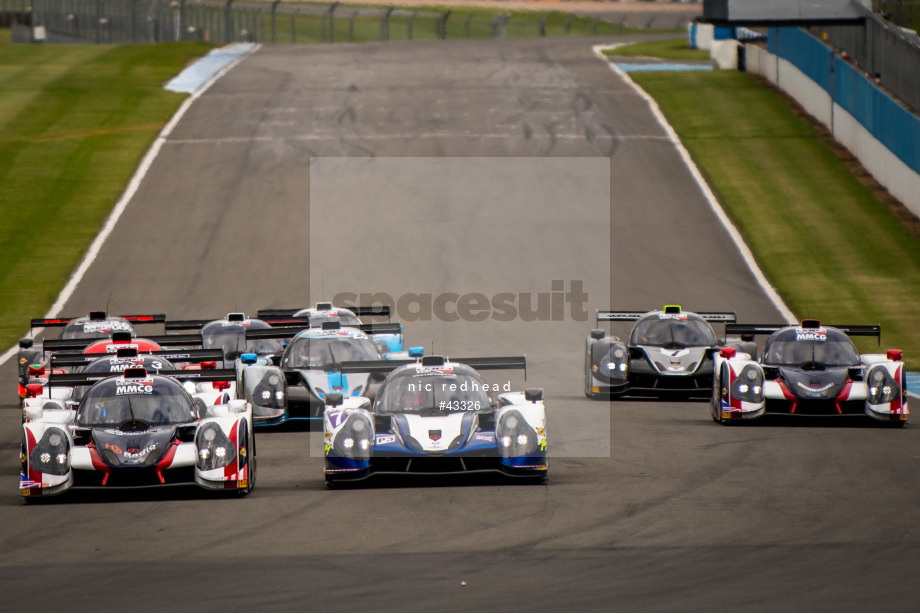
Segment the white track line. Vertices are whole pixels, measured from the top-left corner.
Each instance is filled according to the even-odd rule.
[[[120,217],[137,191],[164,143],[194,101],[207,91],[214,83],[251,53],[259,49],[262,45],[257,45],[249,52],[240,56],[216,73],[205,83],[185,100],[174,115],[164,127],[146,153],[125,190],[107,218],[102,228],[89,247],[77,269],[73,273],[44,318],[55,318],[73,294],[83,277],[96,258],[103,245],[114,229]],[[0,367],[18,352],[18,343],[0,355]],[[37,328],[32,331],[33,337],[38,335],[45,329]]]
[[[797,322],[794,315],[767,279],[757,264],[752,253],[735,226],[726,214],[696,165],[655,101],[623,71],[614,63],[609,61],[601,51],[618,47],[623,43],[611,45],[596,45],[592,48],[595,55],[605,63],[615,73],[631,86],[637,94],[645,100],[653,114],[678,152],[716,216],[732,240],[758,284],[787,323]]]

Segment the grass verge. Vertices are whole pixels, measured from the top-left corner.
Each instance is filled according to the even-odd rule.
[[[762,269],[797,316],[818,318],[830,324],[882,324],[883,348],[902,347],[909,369],[920,370],[920,329],[915,325],[920,319],[920,242],[850,170],[832,148],[833,142],[787,104],[779,94],[744,72],[693,72],[634,73],[632,79],[654,97],[754,253]],[[862,351],[878,351],[874,342],[857,340]]]
[[[668,39],[657,41],[652,41],[630,44],[614,49],[609,49],[602,51],[605,56],[648,57],[675,60],[698,60],[702,61],[710,59],[709,53],[704,50],[690,48],[685,39]]]
[[[154,45],[108,46],[37,45],[0,43],[0,220],[0,347],[7,349],[27,330],[28,317],[43,317],[104,221],[149,145],[186,96],[162,90],[162,85],[194,58],[207,52],[209,46],[203,43],[175,43]]]

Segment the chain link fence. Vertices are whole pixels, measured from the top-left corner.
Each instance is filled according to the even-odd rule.
[[[234,42],[261,42],[268,43],[355,42],[426,39],[491,38],[588,34],[602,35],[645,30],[625,26],[623,21],[605,21],[597,17],[558,13],[510,14],[363,7],[338,4],[283,4],[279,1],[251,3],[222,0],[0,0],[0,20],[12,24],[14,41],[114,44],[201,40],[224,44]]]

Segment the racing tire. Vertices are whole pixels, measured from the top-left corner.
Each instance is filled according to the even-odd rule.
[[[240,497],[245,497],[249,495],[256,486],[257,472],[257,457],[255,439],[254,435],[250,437],[251,447],[251,453],[249,463],[249,477],[246,488],[238,489],[236,494]]]
[[[713,377],[713,386],[710,405],[711,418],[717,423],[724,424],[721,415],[721,370],[720,373]]]
[[[585,360],[585,369],[584,388],[585,396],[590,399],[596,400],[600,398],[599,394],[591,392],[590,386],[591,380],[591,366],[590,353],[586,351]]]

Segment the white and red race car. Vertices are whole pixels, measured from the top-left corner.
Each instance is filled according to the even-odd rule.
[[[27,501],[35,497],[60,494],[73,488],[122,488],[193,484],[209,489],[231,491],[246,495],[255,487],[256,457],[251,405],[247,401],[223,398],[224,403],[212,405],[207,402],[213,395],[194,392],[195,384],[174,379],[228,380],[236,377],[233,370],[163,371],[156,375],[143,368],[128,368],[123,373],[99,380],[92,374],[51,374],[49,386],[91,386],[76,407],[47,409],[39,404],[25,406],[22,428],[20,492]]]
[[[759,360],[732,347],[724,347],[714,358],[714,373],[710,412],[714,421],[725,423],[734,423],[771,414],[818,416],[865,415],[897,427],[905,426],[909,414],[905,386],[905,368],[900,349],[890,349],[884,354],[860,354],[850,336],[880,336],[880,326],[824,326],[817,320],[805,320],[799,325],[768,325],[728,324],[725,332],[743,335],[769,335]]]

